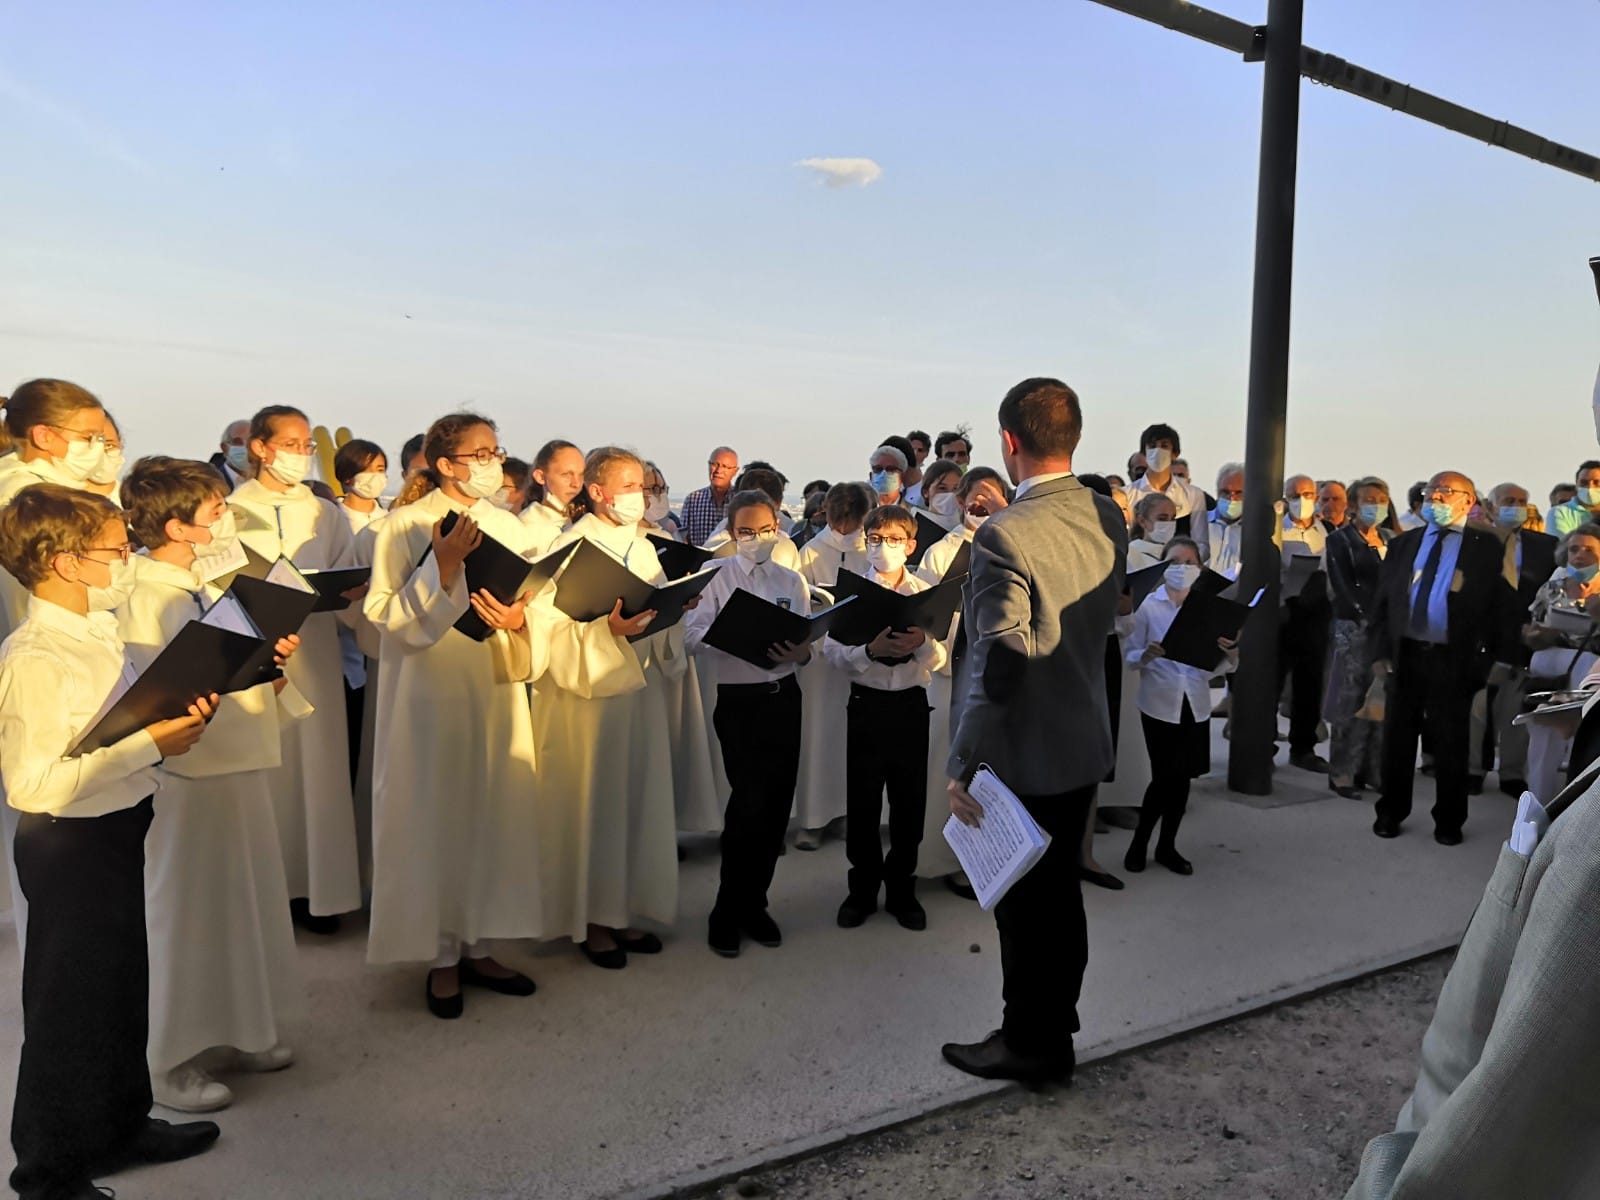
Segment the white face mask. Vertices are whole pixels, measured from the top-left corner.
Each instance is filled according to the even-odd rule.
[[[736,541],[736,549],[739,557],[756,565],[764,564],[770,561],[777,539],[767,540],[753,539],[749,541]]]
[[[72,481],[82,483],[89,480],[102,471],[106,452],[104,443],[97,441],[80,441],[74,440],[68,443],[66,455],[54,461],[62,474]]]
[[[125,455],[121,449],[107,446],[100,457],[100,462],[88,476],[90,482],[103,485],[112,484],[116,482],[125,464]]]
[[[904,567],[907,557],[906,545],[894,546],[886,544],[872,545],[868,544],[867,555],[870,565],[881,575],[894,575]]]
[[[1164,575],[1164,580],[1168,588],[1174,591],[1187,591],[1197,581],[1201,574],[1201,569],[1198,565],[1183,563],[1174,563],[1167,566]]]
[[[310,469],[311,459],[310,455],[291,453],[275,449],[273,461],[266,469],[278,480],[291,487],[301,483],[307,476]]]
[[[981,514],[970,512],[964,516],[964,523],[967,528],[975,532],[978,529],[989,519],[989,514]]]
[[[117,561],[110,564],[110,585],[104,588],[92,587],[88,588],[88,609],[93,612],[108,612],[119,608],[128,598],[135,586],[135,569],[132,563]]]
[[[947,492],[935,495],[929,503],[930,511],[942,517],[953,518],[960,513],[959,500],[954,492]]]
[[[509,513],[513,508],[511,489],[504,486],[489,499],[493,506]]]
[[[605,505],[614,521],[620,526],[637,525],[645,516],[646,504],[642,492],[618,494],[610,504]]]
[[[1152,473],[1159,474],[1165,471],[1170,467],[1173,456],[1171,451],[1163,447],[1150,447],[1145,450],[1147,470]]]
[[[192,543],[197,557],[211,557],[227,553],[231,550],[238,537],[235,517],[231,510],[225,510],[222,516],[209,527],[210,541]]]
[[[1315,499],[1311,497],[1299,496],[1290,499],[1286,502],[1287,512],[1294,521],[1307,521],[1313,516],[1315,509]]]
[[[374,500],[382,495],[387,482],[386,472],[362,472],[355,475],[351,482],[350,489],[355,495],[363,499]]]
[[[670,513],[670,502],[666,496],[652,496],[645,505],[644,518],[652,524],[660,524]]]
[[[1158,544],[1165,544],[1176,534],[1176,521],[1158,521],[1153,523],[1145,535],[1146,540]]]
[[[474,460],[469,463],[469,474],[467,479],[454,478],[457,488],[465,495],[473,499],[488,499],[494,496],[504,484],[504,476],[501,463],[492,460],[487,463],[479,463]]]

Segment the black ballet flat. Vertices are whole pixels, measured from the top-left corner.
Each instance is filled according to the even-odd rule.
[[[1123,880],[1107,872],[1094,871],[1087,868],[1080,868],[1080,880],[1105,889],[1114,891],[1123,890],[1126,886]]]
[[[1359,786],[1335,784],[1330,779],[1329,786],[1330,790],[1343,798],[1358,800],[1365,798]]]
[[[654,933],[646,932],[635,938],[629,938],[619,933],[613,935],[618,946],[628,954],[652,955],[661,953],[664,947],[662,941]]]
[[[1192,864],[1174,849],[1158,849],[1153,854],[1154,862],[1181,876],[1190,876],[1195,872]]]
[[[592,964],[603,969],[618,970],[625,968],[627,964],[627,954],[620,943],[609,950],[597,951],[591,948],[586,940],[578,943],[579,948]]]
[[[537,985],[531,978],[516,972],[504,978],[484,974],[474,967],[471,960],[464,958],[458,966],[459,979],[462,986],[473,986],[504,995],[523,997],[534,995]]]
[[[428,1011],[438,1019],[451,1020],[461,1017],[464,1011],[464,998],[459,986],[456,995],[447,997],[438,997],[431,990],[431,971],[425,976],[424,985],[425,995]]]

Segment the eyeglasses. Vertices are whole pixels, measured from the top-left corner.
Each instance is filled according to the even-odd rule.
[[[665,486],[647,487],[643,489],[643,493],[647,496],[658,497],[667,495],[669,489]]]
[[[886,536],[873,534],[866,537],[866,541],[869,546],[878,546],[903,547],[908,539],[903,536]]]
[[[710,470],[718,474],[731,474],[737,469],[736,465],[724,464],[714,461],[709,461],[707,465]]]
[[[66,440],[81,441],[91,444],[105,444],[107,438],[102,434],[95,434],[67,427],[47,424],[46,427],[61,434],[74,435]]]
[[[73,558],[86,559],[90,554],[99,553],[107,553],[117,555],[121,562],[125,564],[130,561],[132,549],[131,544],[126,542],[118,546],[108,547],[86,547],[83,552],[72,552]]]
[[[314,440],[300,442],[294,441],[281,442],[271,441],[264,443],[270,448],[288,453],[310,455],[316,453],[318,443]]]
[[[778,530],[774,527],[770,527],[760,530],[741,528],[734,531],[734,539],[738,542],[746,543],[758,541],[765,542],[775,541],[779,537]]]
[[[1459,496],[1471,498],[1475,495],[1469,490],[1444,487],[1429,488],[1428,494],[1429,498],[1443,498],[1447,499],[1452,496]]]
[[[504,462],[507,457],[507,451],[500,446],[493,449],[481,449],[469,455],[456,455],[448,456],[450,461],[471,461],[481,465],[487,465],[492,462]]]

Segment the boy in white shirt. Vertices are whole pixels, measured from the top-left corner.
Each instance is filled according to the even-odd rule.
[[[897,633],[886,627],[867,646],[845,646],[830,636],[824,639],[823,652],[830,664],[851,676],[846,742],[848,895],[836,915],[840,927],[858,927],[877,909],[880,886],[885,889],[885,908],[905,929],[926,929],[926,913],[914,897],[917,850],[922,837],[926,806],[929,711],[927,690],[931,675],[945,663],[945,644],[916,628]],[[864,524],[871,581],[905,596],[927,590],[928,585],[905,568],[907,556],[916,551],[916,519],[908,509],[892,504],[872,510]],[[889,796],[890,849],[885,857],[879,831],[885,790]]]
[[[110,587],[113,563],[129,559],[128,535],[122,517],[109,500],[46,482],[25,488],[0,515],[0,565],[30,592],[27,616],[0,649],[0,774],[8,804],[20,812],[13,852],[17,876],[29,907],[22,985],[24,1034],[11,1133],[17,1162],[9,1183],[26,1200],[89,1200],[100,1196],[91,1176],[141,1163],[172,1161],[203,1152],[217,1139],[219,1127],[207,1121],[175,1126],[147,1117],[153,1098],[145,1061],[149,989],[144,906],[143,847],[163,758],[184,754],[197,742],[218,698],[196,700],[185,717],[156,722],[110,746],[72,758],[67,752],[132,681],[112,615],[89,611],[89,589]]]
[[[781,932],[767,910],[767,894],[783,844],[799,768],[802,697],[795,671],[810,660],[810,645],[776,644],[769,649],[770,668],[760,668],[705,644],[703,639],[732,593],[742,589],[794,612],[809,616],[809,591],[800,574],[771,560],[781,535],[778,509],[766,492],[746,490],[733,493],[728,502],[728,526],[737,553],[703,591],[699,605],[685,617],[685,644],[690,653],[711,656],[718,670],[717,702],[713,718],[730,787],[721,840],[721,875],[718,894],[708,922],[708,945],[722,957],[738,956],[743,935],[771,948],[782,944]]]

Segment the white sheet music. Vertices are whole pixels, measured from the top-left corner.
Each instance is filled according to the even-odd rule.
[[[238,570],[249,564],[249,557],[243,542],[235,540],[228,551],[222,554],[196,559],[195,572],[200,582],[207,583]]]
[[[1032,818],[1017,797],[987,766],[980,767],[967,789],[985,811],[977,830],[950,816],[944,828],[944,836],[960,862],[983,909],[990,911],[1016,881],[1029,871],[1043,855],[1051,840]]]
[[[200,619],[201,624],[223,629],[258,639],[262,636],[258,628],[245,609],[233,595],[224,595],[206,611]]]
[[[265,581],[304,592],[314,592],[315,590],[305,579],[301,572],[287,559],[280,557],[266,574]]]

